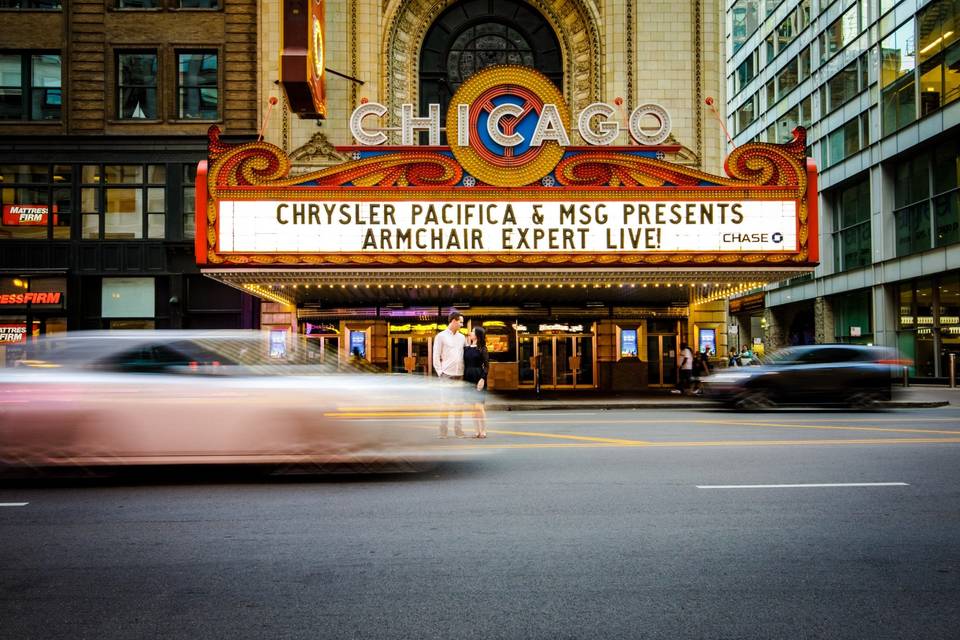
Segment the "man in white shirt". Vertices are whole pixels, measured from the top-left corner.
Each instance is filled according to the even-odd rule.
[[[687,393],[691,385],[693,373],[693,352],[686,343],[682,343],[680,353],[680,368],[679,393]]]
[[[449,414],[454,413],[454,429],[456,437],[464,437],[462,426],[462,406],[464,402],[462,395],[462,381],[464,370],[464,356],[465,336],[459,332],[465,320],[460,312],[453,310],[448,316],[448,327],[435,337],[433,348],[433,367],[440,379],[448,385],[443,400],[447,410],[440,423],[440,438],[447,438]]]

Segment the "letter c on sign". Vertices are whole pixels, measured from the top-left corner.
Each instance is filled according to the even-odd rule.
[[[521,144],[524,140],[523,136],[517,133],[505,134],[500,130],[500,119],[506,116],[520,117],[524,112],[523,108],[518,105],[509,103],[505,103],[495,107],[490,111],[487,124],[487,131],[491,138],[495,143],[504,147],[513,147]]]
[[[629,125],[630,136],[639,144],[644,145],[657,145],[666,140],[671,131],[671,122],[669,114],[662,106],[653,103],[649,103],[637,107],[630,116]],[[645,132],[641,127],[641,122],[644,116],[651,116],[659,122],[659,127],[652,133]]]
[[[373,146],[382,144],[387,141],[386,135],[382,132],[378,132],[374,134],[369,133],[364,130],[362,124],[363,119],[368,115],[374,115],[380,118],[387,113],[387,109],[384,105],[377,103],[372,102],[358,106],[353,112],[350,119],[350,126],[351,132],[354,137],[360,144],[368,146]]]

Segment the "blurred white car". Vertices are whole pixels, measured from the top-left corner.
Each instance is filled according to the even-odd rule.
[[[319,365],[309,342],[293,335],[279,353],[265,332],[152,332],[75,333],[39,340],[13,368],[0,369],[0,467],[239,463],[290,464],[419,461],[439,458],[446,450],[436,440],[439,417],[448,410],[440,402],[441,393],[437,385],[420,377],[386,375]],[[472,412],[473,404],[457,408]]]

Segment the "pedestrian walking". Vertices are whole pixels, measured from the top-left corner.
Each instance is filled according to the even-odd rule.
[[[443,384],[441,402],[443,406],[443,415],[439,428],[439,437],[446,438],[448,434],[448,426],[450,415],[454,415],[454,429],[456,437],[465,437],[462,428],[463,394],[464,355],[465,337],[460,331],[464,321],[463,315],[458,310],[452,310],[448,316],[448,326],[435,337],[433,347],[433,363],[434,369]]]
[[[687,343],[682,343],[680,353],[679,374],[679,389],[674,392],[680,393],[686,393],[690,388],[693,375],[693,364],[694,358],[693,353]]]

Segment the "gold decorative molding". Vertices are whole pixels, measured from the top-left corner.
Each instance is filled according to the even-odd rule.
[[[347,159],[340,153],[339,153],[323,132],[317,132],[311,137],[309,141],[289,154],[290,160],[298,163],[307,164],[331,164],[345,161]]]

